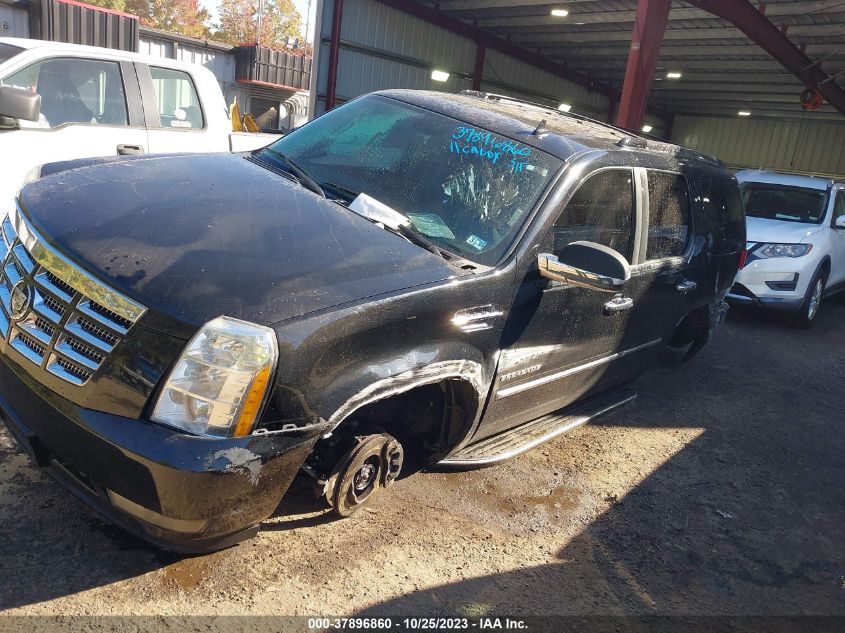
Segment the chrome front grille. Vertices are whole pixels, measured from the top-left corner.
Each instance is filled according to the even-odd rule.
[[[6,345],[14,349],[34,365],[74,385],[84,385],[92,378],[123,340],[125,336],[146,309],[83,271],[47,244],[24,218],[20,208],[16,208],[0,224],[0,336]]]

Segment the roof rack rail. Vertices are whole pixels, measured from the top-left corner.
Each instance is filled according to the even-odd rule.
[[[638,135],[630,131],[599,120],[575,113],[562,111],[557,108],[505,95],[480,91],[468,90],[463,90],[458,93],[464,96],[474,97],[486,100],[509,102],[532,107],[561,116],[595,124],[614,131],[624,137],[633,140],[628,144],[631,146],[644,147],[639,141],[648,141],[643,137]]]
[[[694,160],[706,163],[718,167],[725,167],[725,164],[719,159],[711,155],[679,145],[670,143],[661,143],[651,148],[659,151],[672,152],[677,157],[683,159]]]
[[[458,93],[461,95],[474,97],[488,100],[512,102],[536,107],[544,110],[557,111],[557,109],[552,106],[538,103],[505,95],[481,91],[469,90],[463,90]]]
[[[632,131],[571,112],[565,112],[553,107],[505,95],[471,90],[462,90],[459,94],[465,96],[487,100],[508,102],[532,107],[545,112],[551,112],[557,115],[592,123],[613,130],[621,136],[617,144],[620,148],[648,149],[673,154],[677,157],[701,161],[719,167],[725,167],[724,163],[716,157],[693,150],[670,142],[649,139]]]

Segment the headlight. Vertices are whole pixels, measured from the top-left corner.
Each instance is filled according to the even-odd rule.
[[[774,258],[787,257],[794,258],[801,257],[809,253],[812,249],[812,244],[766,244],[754,250],[754,255],[759,258]]]
[[[219,317],[204,325],[191,340],[169,375],[152,414],[152,420],[198,434],[227,437],[237,437],[249,434],[263,406],[277,360],[278,353],[275,333],[269,328],[227,317]]]

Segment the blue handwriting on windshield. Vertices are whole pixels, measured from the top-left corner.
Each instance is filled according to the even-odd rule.
[[[509,155],[513,157],[525,157],[530,155],[532,150],[528,147],[510,139],[505,139],[486,131],[482,131],[472,127],[458,126],[453,133],[450,143],[450,152],[467,155],[476,155],[489,160],[494,166],[503,154]],[[524,169],[525,162],[511,160],[510,165],[516,172]]]

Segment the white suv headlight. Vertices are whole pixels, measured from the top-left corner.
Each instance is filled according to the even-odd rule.
[[[796,258],[801,257],[809,253],[812,249],[812,244],[765,244],[755,249],[753,254],[759,258],[776,258],[785,257]]]
[[[227,437],[237,437],[249,434],[264,404],[276,364],[278,355],[276,335],[270,328],[227,317],[221,316],[204,325],[191,340],[170,373],[157,401],[151,418],[155,421],[198,434]]]

